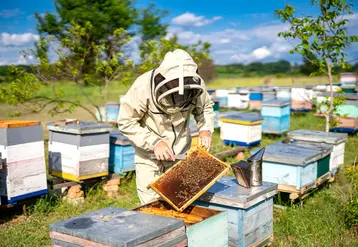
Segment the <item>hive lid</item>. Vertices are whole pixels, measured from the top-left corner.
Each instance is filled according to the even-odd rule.
[[[333,144],[321,143],[316,143],[299,140],[297,140],[289,142],[289,144],[294,145],[296,145],[310,148],[315,149],[321,152],[320,157],[321,158],[325,157],[331,153],[332,153],[333,149]]]
[[[103,123],[84,121],[81,120],[77,122],[79,123],[72,123],[65,125],[57,125],[53,122],[51,122],[47,124],[47,128],[52,131],[53,131],[76,134],[90,134],[108,132],[112,130],[112,125]]]
[[[241,112],[239,113],[234,113],[225,115],[220,117],[220,121],[229,123],[233,123],[242,124],[249,123],[255,125],[253,124],[258,124],[262,122],[263,120],[262,116],[258,113],[250,112]]]
[[[214,183],[228,172],[230,166],[217,159],[201,148],[197,148],[189,153],[186,159],[179,162],[163,174],[149,186],[176,210],[181,212],[192,203],[214,184]]]
[[[110,131],[110,138],[111,142],[116,144],[123,145],[129,145],[131,144],[129,139],[125,136],[117,129],[114,129]]]
[[[265,147],[265,152],[263,157],[263,161],[272,162],[302,166],[304,166],[310,163],[318,160],[322,158],[323,152],[317,148],[308,147],[304,146],[300,146],[292,144],[287,144],[278,142],[273,144],[272,144]],[[255,151],[251,151],[252,155]]]
[[[54,234],[60,233],[101,244],[108,246],[129,247],[136,246],[180,228],[184,227],[184,222],[181,220],[173,218],[158,216],[151,214],[110,207],[102,209],[76,217],[61,221],[50,225],[50,231],[53,239]]]
[[[23,127],[36,126],[41,124],[41,122],[39,121],[21,120],[0,120],[0,128],[19,128]]]
[[[348,137],[347,133],[337,133],[320,131],[310,130],[306,130],[302,129],[300,130],[299,130],[288,132],[288,137],[295,140],[309,141],[312,142],[322,142],[330,144],[338,144],[346,141]]]
[[[230,206],[230,207],[243,208],[243,209],[248,208],[277,194],[277,184],[265,182],[263,182],[263,185],[258,187],[245,188],[239,185],[235,178],[227,176],[223,177],[210,188],[207,191],[207,192],[200,197],[199,200],[218,204]]]
[[[270,99],[272,100],[267,100],[262,102],[262,106],[281,106],[279,107],[290,105],[290,101],[286,100],[274,99]]]

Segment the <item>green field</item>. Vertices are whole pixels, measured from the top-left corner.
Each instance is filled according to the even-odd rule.
[[[347,194],[350,187],[342,172],[337,182],[330,188],[324,187],[306,199],[302,209],[297,205],[289,205],[286,210],[275,209],[274,235],[275,239],[274,246],[358,246],[358,239],[354,232],[346,228],[344,224],[344,214],[342,207],[349,198]],[[8,247],[29,246],[50,246],[49,231],[48,225],[57,221],[98,209],[110,206],[126,208],[133,208],[140,203],[136,195],[134,178],[128,177],[120,186],[122,196],[117,199],[110,199],[105,197],[100,184],[88,190],[85,204],[77,207],[71,206],[55,196],[49,196],[39,201],[31,207],[27,216],[22,215],[21,213],[10,210],[0,212],[0,246]],[[315,117],[310,113],[305,114],[291,114],[291,130],[302,129],[309,129],[324,130],[323,120]],[[263,78],[236,79],[220,79],[210,84],[208,88],[261,85]],[[91,120],[91,116],[79,109],[73,113],[52,118],[45,113],[21,117],[27,119],[40,119],[43,123],[57,119],[62,119],[66,117],[85,119]],[[345,164],[352,164],[357,156],[358,136],[350,136],[346,144]],[[127,87],[113,85],[110,91],[110,100],[117,100],[119,95],[125,93]],[[212,154],[227,149],[220,141],[219,133],[214,133]],[[264,146],[284,138],[284,136],[279,137],[264,135],[260,146]],[[1,105],[0,110],[0,118],[5,119],[8,113],[17,108]],[[324,78],[300,78],[300,83],[320,83],[325,82]],[[65,83],[65,90],[73,93],[68,97],[82,99],[76,89]],[[273,80],[274,85],[290,85],[290,78]],[[94,97],[98,97],[91,88],[86,88]],[[232,157],[228,162],[235,162]],[[278,203],[286,205],[278,199]],[[48,133],[45,129],[45,138]]]

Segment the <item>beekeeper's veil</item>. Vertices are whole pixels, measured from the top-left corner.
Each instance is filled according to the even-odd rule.
[[[198,72],[198,67],[189,54],[183,50],[178,49],[173,52],[168,52],[160,65],[155,71],[153,75],[152,88],[152,93],[153,99],[157,107],[166,113],[170,114],[186,110],[191,103],[204,92],[204,83]]]

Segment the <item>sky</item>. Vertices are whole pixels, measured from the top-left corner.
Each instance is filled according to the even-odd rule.
[[[158,8],[167,10],[169,13],[162,21],[169,24],[168,36],[177,35],[181,44],[193,44],[200,40],[212,43],[211,54],[216,64],[263,62],[276,61],[283,58],[293,63],[300,63],[303,59],[298,55],[292,55],[288,53],[294,44],[276,36],[280,32],[286,30],[289,26],[274,17],[274,10],[283,8],[285,4],[292,4],[300,15],[304,16],[317,14],[317,10],[309,5],[310,0],[257,0],[253,2],[246,0],[224,0],[220,1],[206,0],[182,0],[178,1],[168,0],[137,0],[135,5],[139,8],[147,6],[150,2],[154,2]],[[7,64],[24,64],[29,62],[20,55],[21,50],[30,49],[39,37],[36,30],[36,21],[34,17],[34,12],[43,13],[47,12],[56,13],[55,8],[52,0],[38,0],[34,1],[24,0],[1,0],[0,5],[0,65]],[[354,15],[350,17],[348,28],[349,34],[358,35],[358,3],[353,8]],[[348,60],[358,58],[358,44],[354,44],[346,50],[349,55]],[[135,47],[133,47],[133,54],[137,53]]]

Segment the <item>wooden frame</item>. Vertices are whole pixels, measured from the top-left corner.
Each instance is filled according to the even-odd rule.
[[[200,191],[182,206],[180,208],[177,206],[169,199],[158,190],[155,186],[158,181],[172,171],[175,167],[179,166],[182,162],[182,161],[179,162],[173,166],[155,180],[150,184],[150,188],[152,189],[166,201],[176,210],[180,212],[181,212],[191,204],[203,194],[217,181],[229,171],[230,167],[229,165],[223,162],[217,158],[211,155],[205,150],[201,148],[197,148],[189,151],[189,155],[193,152],[198,150],[200,152],[211,157],[219,162],[219,164],[226,168],[215,178]]]

